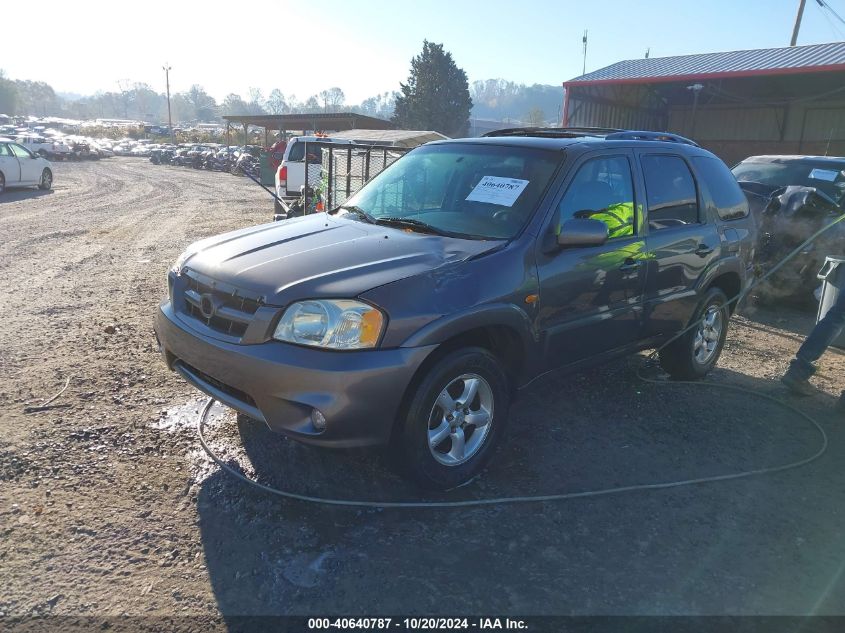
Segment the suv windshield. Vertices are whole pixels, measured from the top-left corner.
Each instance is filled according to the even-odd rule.
[[[770,161],[750,160],[739,163],[731,170],[738,181],[748,181],[777,186],[787,186],[792,185],[814,187],[820,190],[829,196],[841,207],[845,201],[845,163],[817,162],[803,160],[768,162]]]
[[[487,239],[510,239],[518,233],[531,216],[563,155],[543,150],[503,146],[450,143],[418,148],[385,170],[347,201],[344,207],[355,207],[375,220],[404,221],[406,227],[427,226],[436,232],[463,237]]]

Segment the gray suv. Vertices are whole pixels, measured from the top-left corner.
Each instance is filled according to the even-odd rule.
[[[718,158],[684,138],[662,133],[570,128],[502,130],[482,138],[434,142],[415,149],[369,182],[342,206],[331,211],[235,231],[194,243],[180,256],[168,275],[168,296],[158,311],[154,327],[167,364],[200,390],[297,441],[328,447],[387,445],[405,472],[425,487],[447,489],[465,482],[481,469],[505,431],[509,406],[521,387],[547,371],[580,367],[662,344],[693,321],[702,323],[660,352],[661,364],[676,379],[704,376],[716,363],[725,340],[731,308],[727,301],[741,291],[749,278],[754,236],[745,197],[727,167]]]

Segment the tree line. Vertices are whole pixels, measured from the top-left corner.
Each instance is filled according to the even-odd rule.
[[[398,91],[387,91],[364,100],[359,104],[348,104],[342,88],[331,87],[303,99],[275,88],[265,97],[259,88],[250,88],[246,97],[231,92],[219,103],[199,85],[170,95],[173,122],[217,122],[222,115],[277,114],[294,114],[344,111],[393,120],[402,128],[435,130],[450,136],[465,134],[470,116],[499,120],[516,120],[535,125],[542,125],[546,119],[559,120],[559,108],[563,98],[562,88],[544,85],[527,86],[500,79],[475,81],[470,88],[465,72],[457,66],[452,56],[442,45],[425,41],[421,53],[413,58],[408,79],[400,83]],[[117,82],[118,90],[97,93],[89,96],[63,95],[44,82],[8,79],[0,69],[0,113],[14,115],[52,116],[79,119],[115,118],[167,122],[167,97],[145,83],[122,80]]]

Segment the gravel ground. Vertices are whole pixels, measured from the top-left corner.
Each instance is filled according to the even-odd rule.
[[[224,475],[202,454],[191,424],[202,401],[191,387],[166,370],[155,349],[150,327],[170,263],[191,240],[266,220],[273,210],[267,193],[243,178],[115,158],[99,162],[56,164],[54,192],[11,190],[0,199],[0,281],[3,285],[0,338],[0,536],[0,615],[189,615],[196,630],[241,614],[772,614],[845,614],[845,479],[842,424],[830,408],[845,383],[845,356],[834,350],[825,356],[817,383],[823,392],[806,400],[790,399],[776,380],[813,322],[812,316],[792,311],[746,310],[734,322],[725,353],[710,381],[749,387],[785,399],[813,414],[829,434],[830,446],[824,457],[795,471],[729,482],[561,502],[455,510],[380,511],[322,507],[269,497]],[[574,376],[555,375],[534,383],[514,405],[510,433],[487,472],[448,499],[577,491],[723,474],[798,460],[819,450],[820,436],[809,423],[766,401],[709,387],[646,384],[635,378],[641,355]],[[297,445],[219,407],[212,416],[208,437],[217,451],[259,480],[306,494],[403,500],[415,492],[388,470],[377,451],[329,452]],[[69,386],[49,410],[24,413],[57,392],[69,377]]]

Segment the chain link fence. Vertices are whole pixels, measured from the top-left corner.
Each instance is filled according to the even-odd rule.
[[[305,152],[305,194],[304,207],[307,213],[333,209],[342,204],[362,187],[365,183],[408,152],[408,148],[358,144],[330,144],[308,143]]]

